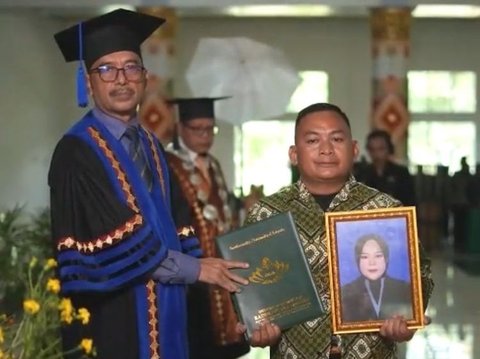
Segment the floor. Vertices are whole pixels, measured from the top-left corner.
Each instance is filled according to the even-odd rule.
[[[451,244],[445,243],[442,248],[431,253],[433,277],[435,284],[435,288],[426,313],[432,318],[432,323],[423,330],[419,330],[411,341],[399,346],[399,359],[480,359],[480,254],[454,255]],[[268,359],[268,349],[261,349],[255,348],[244,359]]]
[[[432,323],[425,329],[418,332],[410,342],[403,346],[403,355],[399,358],[414,359],[420,358],[429,359],[476,359],[480,357],[480,255],[472,255],[456,256],[449,254],[453,251],[442,251],[432,255],[432,265],[435,288],[426,314],[432,318]]]

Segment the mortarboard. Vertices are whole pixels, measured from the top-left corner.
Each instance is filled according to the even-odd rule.
[[[183,122],[187,122],[196,118],[210,118],[215,119],[214,108],[214,101],[230,98],[230,96],[223,96],[225,97],[201,98],[177,98],[168,100],[169,103],[176,104],[178,109],[178,117],[179,121]]]
[[[101,57],[108,54],[120,51],[131,51],[136,53],[141,56],[140,46],[142,42],[152,34],[165,20],[161,18],[124,9],[118,9],[100,16],[95,17],[68,28],[55,34],[54,38],[64,57],[66,62],[76,61],[80,61],[77,77],[78,92],[79,98],[79,105],[85,108],[86,104],[86,85],[83,79],[84,77],[83,68],[81,62],[83,59],[88,70],[94,62]],[[80,102],[84,102],[82,106]]]

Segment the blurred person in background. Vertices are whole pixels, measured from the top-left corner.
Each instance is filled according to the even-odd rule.
[[[185,226],[192,225],[200,242],[200,247],[204,256],[217,257],[215,238],[219,235],[231,230],[234,223],[232,205],[222,170],[219,161],[209,152],[213,144],[217,128],[214,110],[214,102],[224,98],[179,98],[170,100],[176,107],[177,119],[175,136],[173,142],[167,146],[167,159],[172,172],[172,213],[177,226]],[[227,359],[236,358],[248,352],[250,346],[235,329],[238,321],[229,292],[220,288],[197,283],[189,287],[187,296],[188,310],[189,348],[191,359]]]
[[[390,135],[385,130],[374,130],[368,134],[366,147],[371,161],[363,170],[363,174],[361,179],[363,183],[380,191],[388,194],[397,199],[405,206],[412,206],[416,204],[415,187],[413,178],[410,174],[407,167],[396,163],[392,159],[394,152],[394,147]]]

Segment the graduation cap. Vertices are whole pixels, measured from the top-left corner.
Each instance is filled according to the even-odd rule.
[[[133,51],[141,57],[140,44],[152,34],[165,20],[158,17],[123,9],[118,9],[113,11],[78,24],[59,32],[54,35],[55,40],[63,55],[66,62],[76,61],[80,61],[77,76],[77,98],[80,106],[85,107],[88,102],[84,72],[82,65],[83,60],[88,70],[96,60],[105,55],[120,51]]]
[[[196,118],[211,118],[215,119],[214,108],[214,101],[230,98],[230,96],[225,96],[223,97],[215,97],[209,98],[205,97],[201,98],[177,98],[168,100],[169,103],[176,104],[178,109],[178,115],[179,121],[183,122],[187,122]]]

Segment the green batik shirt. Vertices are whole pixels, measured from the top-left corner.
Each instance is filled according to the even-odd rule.
[[[252,223],[282,212],[291,211],[295,221],[317,288],[321,300],[326,310],[325,315],[317,319],[300,324],[282,332],[282,336],[278,345],[271,348],[271,359],[328,359],[332,334],[328,260],[324,212],[302,182],[298,182],[285,188],[270,196],[262,199],[249,211],[246,223]],[[352,175],[341,190],[334,198],[328,208],[328,212],[359,210],[396,207],[402,204],[390,196],[356,181]],[[357,333],[338,335],[343,359],[387,359],[396,358],[396,344],[382,337],[376,333]],[[422,247],[420,245],[420,261],[423,301],[425,309],[433,288],[433,282],[431,278],[430,261],[426,258]]]

